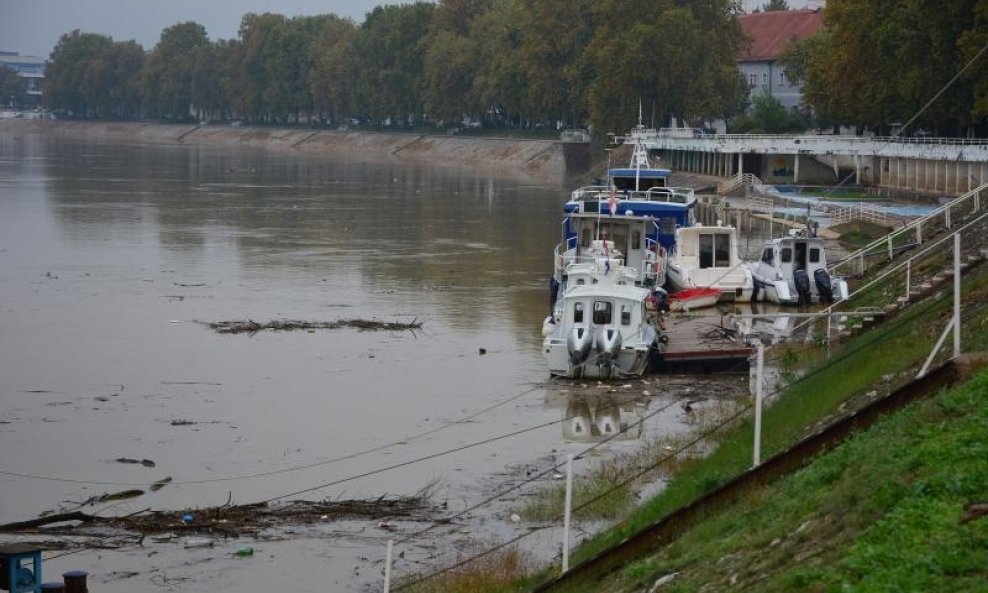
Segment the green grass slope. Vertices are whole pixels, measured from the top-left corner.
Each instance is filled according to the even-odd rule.
[[[966,385],[912,405],[815,460],[798,473],[753,492],[726,511],[706,519],[656,555],[631,564],[604,584],[594,584],[595,591],[650,591],[657,579],[675,573],[656,592],[718,591],[811,592],[988,592],[988,517],[973,517],[964,510],[970,504],[988,501],[988,371],[983,371]]]

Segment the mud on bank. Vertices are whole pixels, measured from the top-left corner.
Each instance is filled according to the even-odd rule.
[[[560,182],[567,173],[567,152],[563,143],[556,141],[484,137],[480,138],[456,136],[281,128],[236,127],[220,125],[175,124],[131,122],[100,122],[57,120],[15,120],[0,120],[0,135],[12,136],[38,134],[126,143],[203,146],[243,146],[328,156],[337,160],[384,161],[425,164],[437,166],[478,166],[493,167],[506,172],[514,172],[545,181]]]

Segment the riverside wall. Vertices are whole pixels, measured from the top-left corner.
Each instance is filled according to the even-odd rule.
[[[581,145],[583,150],[559,141],[419,134],[279,128],[236,127],[223,125],[167,124],[159,123],[8,119],[0,121],[0,135],[13,136],[30,134],[132,144],[208,146],[239,146],[326,156],[341,160],[418,163],[439,166],[481,166],[509,174],[518,174],[553,183],[562,181],[567,173],[579,173],[589,160],[589,145]]]

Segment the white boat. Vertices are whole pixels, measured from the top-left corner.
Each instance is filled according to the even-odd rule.
[[[848,298],[848,285],[843,279],[831,276],[827,271],[826,250],[823,240],[817,237],[809,237],[802,233],[794,230],[790,236],[770,239],[765,243],[759,261],[748,264],[756,284],[757,299],[782,304],[806,305],[812,302],[832,303],[835,299],[844,300]]]
[[[621,281],[617,269],[585,277],[585,282],[572,284],[557,300],[554,314],[547,319],[544,328],[543,354],[552,375],[573,378],[602,378],[639,377],[645,372],[652,349],[658,348],[659,340],[658,332],[649,320],[645,302],[652,290]]]
[[[667,279],[671,295],[687,289],[702,288],[717,289],[721,291],[721,300],[747,302],[752,299],[754,284],[752,274],[739,255],[737,228],[719,224],[711,226],[699,224],[677,229],[675,246],[670,256],[667,274]]]
[[[687,312],[702,308],[714,306],[720,299],[723,291],[719,289],[711,288],[689,288],[668,296],[668,306],[670,311],[677,312]]]

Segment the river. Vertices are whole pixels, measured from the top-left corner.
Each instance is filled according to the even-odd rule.
[[[25,135],[0,137],[0,451],[0,523],[25,519],[106,493],[139,486],[142,497],[97,507],[102,514],[120,515],[148,508],[182,510],[271,499],[303,490],[307,499],[365,498],[410,494],[433,483],[435,503],[462,509],[499,487],[498,479],[579,451],[586,445],[563,434],[569,400],[565,384],[550,383],[540,353],[540,326],[547,309],[547,277],[567,189],[493,168],[451,168],[345,161],[235,147],[148,146]],[[259,553],[247,561],[232,554],[244,541],[219,541],[209,550],[187,549],[178,541],[116,551],[85,551],[46,562],[48,576],[73,567],[91,571],[91,589],[111,593],[166,586],[176,590],[216,591],[326,588],[345,591],[376,583],[388,533],[367,522],[349,521],[321,529],[304,527],[252,543]],[[348,318],[423,323],[419,331],[385,332],[347,330],[219,335],[203,323],[237,319],[334,321]],[[607,450],[634,448],[642,437],[681,425],[674,406]],[[636,415],[675,400],[658,392],[638,403]],[[549,426],[476,448],[473,443],[542,424]],[[384,468],[464,447],[459,451],[391,470]],[[153,493],[145,485],[168,476],[173,483]]]

